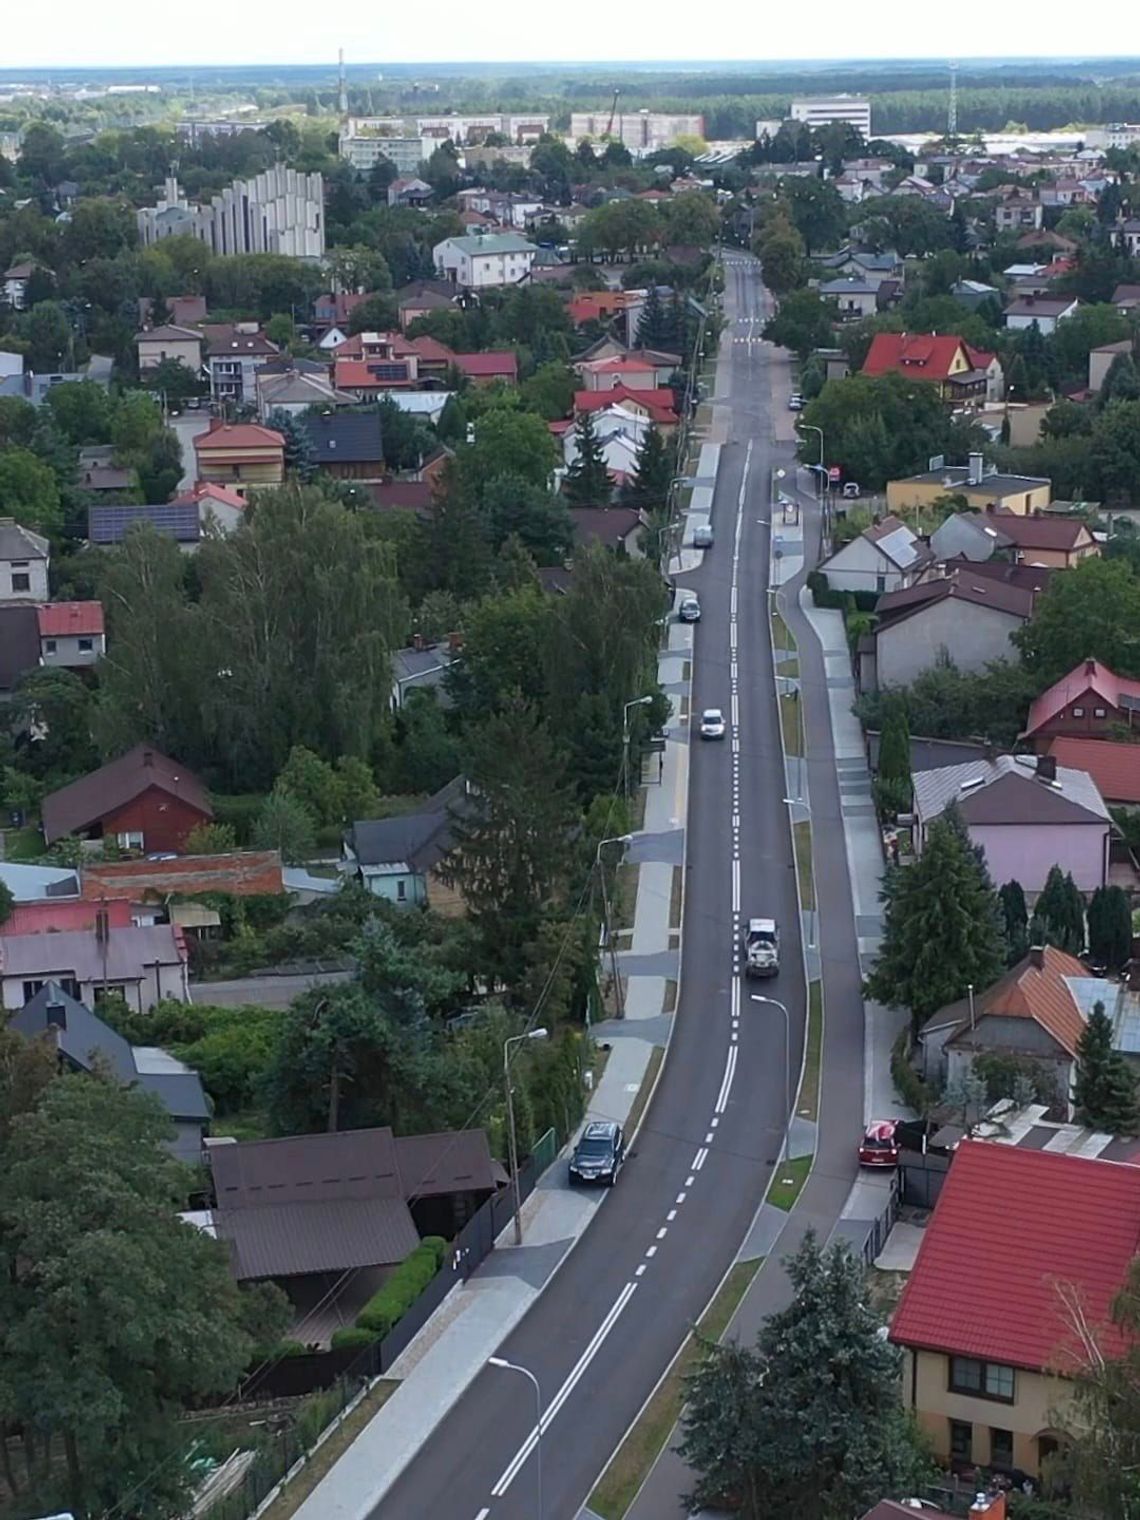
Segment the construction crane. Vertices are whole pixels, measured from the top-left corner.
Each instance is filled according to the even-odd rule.
[[[615,88],[608,122],[605,135],[608,137],[612,134],[615,118],[617,114],[620,92],[620,88]]]

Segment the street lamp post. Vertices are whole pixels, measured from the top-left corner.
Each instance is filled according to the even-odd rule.
[[[782,1159],[787,1159],[789,1144],[792,1102],[791,1091],[791,1049],[790,1016],[785,1004],[771,997],[753,993],[750,1000],[777,1007],[783,1014],[785,1025],[785,1109],[786,1115],[783,1138]]]
[[[517,1373],[527,1378],[534,1387],[536,1407],[535,1446],[537,1501],[537,1520],[543,1520],[543,1500],[541,1454],[542,1416],[542,1400],[539,1382],[535,1374],[525,1366],[512,1362],[505,1358],[493,1356],[488,1359],[488,1365]]]
[[[623,707],[623,756],[622,760],[623,790],[624,797],[628,801],[630,792],[629,779],[629,759],[630,731],[629,712],[634,707],[648,705],[654,700],[653,695],[646,695],[625,703]]]
[[[618,843],[625,847],[631,842],[632,836],[627,834],[601,840],[597,847],[595,861],[601,884],[605,933],[610,952],[612,976],[614,981],[617,1015],[619,1019],[624,1017],[624,994],[616,957],[616,939],[612,931],[609,898],[604,868],[601,858],[602,848],[608,844]]]
[[[510,1069],[510,1046],[529,1040],[546,1040],[548,1033],[545,1027],[538,1027],[506,1038],[503,1049],[503,1067],[507,1101],[509,1157],[514,1201],[514,1233],[516,1245],[522,1245],[521,1200],[516,1131]]]
[[[802,808],[807,815],[810,823],[812,816],[809,804],[803,798],[794,798],[786,797],[782,799],[786,806]],[[809,919],[809,949],[815,949],[815,935],[814,930],[815,910],[812,909]],[[795,848],[794,836],[793,832],[793,852]],[[802,720],[802,704],[801,702],[800,713]]]
[[[798,431],[810,431],[818,433],[820,441],[820,453],[817,480],[817,499],[823,510],[823,519],[824,538],[828,538],[828,529],[826,501],[826,474],[824,432],[820,426],[798,422],[794,425]]]

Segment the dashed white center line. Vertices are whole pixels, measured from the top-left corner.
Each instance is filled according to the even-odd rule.
[[[667,1228],[664,1226],[657,1231],[656,1238],[659,1241],[663,1239],[667,1234]]]
[[[645,1255],[648,1259],[652,1259],[656,1254],[657,1249],[656,1244],[646,1249]]]
[[[675,1208],[670,1210],[666,1217],[668,1223],[671,1223],[675,1220],[677,1212]]]
[[[640,1263],[635,1270],[635,1276],[640,1277],[646,1272],[646,1263]]]
[[[682,1191],[678,1193],[675,1201],[677,1205],[683,1204],[686,1197],[686,1191]]]

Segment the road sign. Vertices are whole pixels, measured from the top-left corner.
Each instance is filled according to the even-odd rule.
[[[841,477],[841,469],[837,466],[833,466],[828,469],[828,479],[831,484],[839,484]]]

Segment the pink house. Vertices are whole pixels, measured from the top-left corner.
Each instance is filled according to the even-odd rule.
[[[1090,893],[1107,882],[1112,819],[1096,785],[1086,772],[1058,766],[1052,756],[999,756],[914,774],[915,850],[920,855],[931,823],[955,803],[974,844],[984,850],[991,877],[997,886],[1016,879],[1030,897],[1040,893],[1053,864],[1070,873],[1081,892]]]

